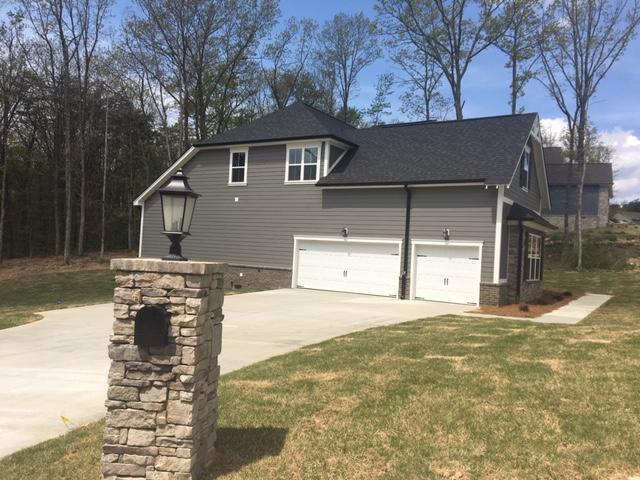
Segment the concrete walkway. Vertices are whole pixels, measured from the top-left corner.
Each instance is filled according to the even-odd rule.
[[[91,306],[43,312],[43,320],[34,323],[0,331],[0,377],[2,381],[0,392],[0,457],[64,433],[70,428],[104,417],[108,367],[107,345],[112,323],[112,304]],[[225,297],[223,331],[223,349],[220,361],[223,373],[333,337],[372,327],[445,314],[462,314],[468,306],[416,301],[400,301],[389,298],[319,291],[286,289],[229,296]],[[72,422],[70,426],[64,425],[63,416]]]
[[[499,318],[515,320],[522,320],[536,323],[574,325],[581,321],[605,303],[612,297],[608,295],[587,293],[583,296],[553,311],[534,318],[529,318],[510,316],[503,316],[465,312],[464,316],[487,318]]]

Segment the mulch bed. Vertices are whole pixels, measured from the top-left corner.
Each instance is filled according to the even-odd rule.
[[[478,309],[468,312],[470,313],[478,313],[502,316],[506,316],[528,318],[534,318],[553,311],[584,295],[584,292],[567,291],[545,290],[539,298],[527,303],[512,304],[501,306],[492,306],[486,305],[482,306]]]

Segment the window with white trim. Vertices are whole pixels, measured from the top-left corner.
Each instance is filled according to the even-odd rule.
[[[320,147],[317,145],[296,145],[287,148],[286,179],[286,183],[303,182],[314,182],[319,179],[320,161]]]
[[[542,238],[541,236],[529,233],[527,239],[527,273],[526,277],[528,281],[537,281],[541,279],[542,257]]]
[[[528,148],[525,148],[522,154],[520,162],[520,185],[523,190],[528,190],[530,186],[530,153]]]
[[[230,155],[229,174],[229,185],[247,185],[247,173],[248,153],[248,149],[231,149]]]

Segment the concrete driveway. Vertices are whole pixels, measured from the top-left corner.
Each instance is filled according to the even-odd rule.
[[[101,418],[105,414],[106,383],[109,364],[106,349],[112,321],[112,304],[98,305],[45,312],[42,321],[0,331],[0,457],[64,433],[69,429]],[[220,362],[223,373],[333,337],[372,327],[445,314],[462,314],[468,306],[416,301],[400,301],[388,298],[320,291],[284,289],[264,292],[227,296],[224,305],[223,349]]]

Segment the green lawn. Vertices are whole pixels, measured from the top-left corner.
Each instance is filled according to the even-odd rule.
[[[108,302],[113,296],[113,272],[107,269],[100,270],[90,270],[36,274],[30,273],[20,278],[14,279],[7,279],[0,281],[0,329],[8,328],[39,319],[33,312],[42,311],[65,307]]]
[[[110,302],[113,296],[114,280],[114,273],[107,269],[35,274],[30,273],[18,279],[10,279],[0,280],[0,329],[8,328],[38,320],[39,318],[34,312],[84,305]],[[261,289],[244,288],[226,291],[225,295],[232,295],[260,291]]]
[[[547,286],[616,294],[614,299],[577,326],[540,325],[524,321],[444,317],[420,320],[345,336],[274,358],[224,376],[220,385],[220,412],[218,450],[212,478],[235,479],[575,479],[627,479],[640,471],[640,274],[629,271],[616,272],[566,273],[550,271],[546,274]],[[3,480],[55,479],[98,480],[101,422],[24,451],[0,461]]]

